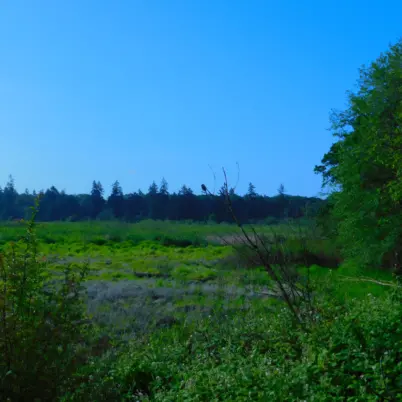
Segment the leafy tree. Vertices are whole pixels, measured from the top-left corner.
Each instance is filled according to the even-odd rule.
[[[344,250],[345,256],[366,266],[381,265],[401,267],[402,223],[402,81],[402,39],[369,66],[361,68],[358,90],[348,94],[348,109],[332,113],[332,132],[337,139],[323,159],[321,166],[316,166],[315,171],[323,175],[323,184],[333,188],[331,216],[337,221],[338,239]]]

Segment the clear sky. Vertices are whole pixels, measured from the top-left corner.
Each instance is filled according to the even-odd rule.
[[[346,91],[354,87],[360,66],[373,60],[402,34],[402,1],[332,0],[321,1],[193,0],[97,0],[39,1],[0,0],[0,183],[5,183],[9,174],[14,176],[18,190],[47,188],[52,185],[71,193],[89,192],[93,179],[100,180],[107,191],[117,178],[126,192],[147,188],[153,179],[159,183],[164,175],[172,192],[185,183],[198,192],[201,182],[213,187],[211,168],[217,172],[217,185],[221,184],[220,168],[226,166],[233,183],[237,180],[237,161],[240,167],[239,193],[245,192],[249,181],[254,182],[258,192],[273,195],[282,181],[289,194],[316,195],[320,192],[320,177],[314,175],[313,168],[332,143],[328,118],[331,108],[344,108]]]

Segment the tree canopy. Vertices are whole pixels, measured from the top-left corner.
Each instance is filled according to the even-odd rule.
[[[361,69],[357,90],[348,94],[348,106],[346,110],[333,112],[331,118],[333,135],[338,139],[323,157],[321,165],[315,167],[315,172],[323,175],[323,185],[331,187],[332,193],[329,199],[331,205],[330,216],[336,223],[338,240],[344,250],[345,256],[367,266],[389,265],[400,266],[401,262],[402,227],[402,66],[402,39],[370,65]]]

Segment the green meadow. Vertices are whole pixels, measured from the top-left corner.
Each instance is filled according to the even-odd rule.
[[[176,320],[183,311],[191,311],[192,316],[199,310],[205,311],[223,303],[238,306],[245,301],[271,304],[276,299],[259,296],[270,292],[274,293],[270,277],[262,267],[252,265],[241,256],[241,234],[235,225],[201,224],[145,221],[135,224],[116,222],[61,223],[40,223],[37,227],[40,255],[46,263],[47,277],[55,279],[62,276],[66,267],[78,270],[84,265],[88,267],[88,273],[85,279],[86,287],[89,293],[88,308],[93,319],[115,331],[117,321],[124,324],[125,330],[143,331],[142,325],[134,325],[131,319],[125,320],[121,317],[130,317],[133,306],[144,305],[144,310],[139,313],[149,318],[141,324],[147,329],[152,322],[168,319]],[[381,295],[389,289],[388,283],[393,279],[391,273],[376,270],[360,272],[340,267],[327,267],[314,264],[307,266],[298,263],[298,272],[321,284],[329,282],[339,298],[363,297],[368,294]],[[298,234],[309,232],[307,228],[289,224],[278,226],[263,226],[254,228],[267,237],[280,234],[287,236],[286,250],[298,249]],[[3,247],[12,239],[17,239],[24,235],[24,225],[20,223],[11,223],[2,225],[1,243]],[[324,250],[330,254],[336,252],[328,240],[309,240],[313,258],[316,250],[322,255]]]
[[[40,255],[45,263],[48,278],[56,280],[61,277],[67,266],[75,271],[87,265],[88,272],[85,278],[85,285],[89,295],[87,305],[92,318],[104,326],[110,326],[110,331],[117,331],[116,322],[123,323],[126,331],[142,331],[152,323],[166,319],[176,320],[185,311],[196,314],[198,310],[205,311],[223,304],[239,306],[246,302],[271,305],[277,299],[271,279],[262,267],[254,265],[242,255],[242,237],[238,228],[229,224],[199,224],[170,222],[144,221],[134,224],[116,222],[38,223],[36,230]],[[303,265],[303,261],[295,262],[299,274],[321,285],[330,284],[339,299],[363,297],[368,294],[381,295],[391,288],[392,275],[388,272],[376,270],[361,272],[343,266],[331,241],[310,236],[307,242],[311,264]],[[267,238],[279,235],[286,236],[285,250],[290,252],[300,250],[300,236],[311,235],[310,228],[297,224],[284,224],[275,226],[258,226],[254,229]],[[0,243],[2,248],[6,248],[10,241],[24,237],[25,225],[19,222],[2,224]],[[133,324],[133,319],[138,315],[149,317],[141,325]],[[330,267],[315,264],[325,256],[332,263]],[[137,311],[141,305],[144,309],[131,318],[134,305]],[[271,298],[266,297],[266,293],[273,293]]]
[[[201,224],[145,221],[135,224],[112,222],[62,223],[38,223],[34,231],[36,235],[36,260],[41,266],[45,286],[66,284],[83,271],[81,291],[68,308],[68,291],[60,300],[61,317],[68,313],[86,320],[87,330],[67,326],[66,333],[85,334],[85,346],[78,340],[82,362],[63,375],[52,370],[45,375],[56,385],[35,385],[30,392],[41,394],[43,386],[50,393],[42,396],[44,400],[56,399],[68,401],[94,400],[98,401],[119,400],[167,401],[186,400],[285,400],[293,394],[293,401],[306,394],[303,383],[309,381],[319,399],[326,395],[326,387],[330,384],[335,394],[344,395],[341,384],[349,383],[348,370],[341,368],[329,372],[324,382],[313,373],[328,372],[328,365],[342,365],[347,356],[330,351],[338,349],[355,323],[353,317],[367,317],[359,331],[371,331],[372,325],[389,326],[396,320],[394,298],[398,288],[390,272],[377,270],[360,270],[344,264],[334,243],[317,234],[310,226],[298,223],[256,227],[272,254],[280,250],[289,256],[289,263],[303,284],[308,277],[314,298],[322,311],[323,317],[307,332],[294,326],[294,320],[285,307],[277,287],[264,268],[253,263],[245,249],[239,229],[235,225]],[[1,228],[0,251],[5,255],[21,255],[24,261],[27,234],[25,222],[4,223]],[[68,337],[65,341],[65,355],[75,362],[77,352],[67,352],[73,341]],[[370,359],[360,355],[353,357],[356,366],[369,363]],[[355,389],[355,395],[366,395],[368,390]],[[357,340],[351,337],[347,342],[349,350]],[[23,386],[15,395],[30,391]],[[54,347],[58,350],[62,341],[56,340]],[[16,376],[11,384],[21,385]],[[328,262],[330,266],[318,265],[319,261]],[[271,239],[282,239],[280,245]],[[11,373],[4,384],[13,377]],[[381,382],[381,375],[374,381]]]

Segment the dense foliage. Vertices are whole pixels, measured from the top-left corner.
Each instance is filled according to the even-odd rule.
[[[358,90],[349,94],[349,107],[344,111],[334,113],[332,117],[334,135],[338,138],[322,161],[322,165],[316,167],[316,173],[323,173],[324,185],[331,185],[334,191],[329,200],[328,211],[332,222],[329,226],[333,229],[346,257],[363,266],[387,266],[400,270],[402,263],[402,39],[368,67],[361,69]]]
[[[91,382],[83,382],[66,400],[83,400],[87,398],[100,401],[114,400],[175,401],[324,401],[381,401],[402,399],[402,330],[400,323],[402,316],[401,294],[396,292],[381,300],[369,295],[364,302],[355,300],[346,304],[337,302],[329,297],[320,299],[320,315],[312,326],[306,329],[295,326],[289,311],[245,306],[233,314],[216,310],[212,315],[193,324],[178,326],[155,333],[145,340],[134,340],[129,350],[125,350],[115,362],[105,358],[90,369],[86,368],[80,372],[84,379],[90,376]]]
[[[39,254],[34,227],[34,218],[28,224],[25,236],[18,242],[8,244],[0,255],[0,390],[1,399],[14,401],[31,400],[53,400],[67,386],[71,375],[79,365],[79,355],[84,351],[87,328],[81,292],[81,283],[86,273],[85,266],[73,270],[66,266],[62,279],[53,284],[49,279],[45,258]]]
[[[167,220],[183,220],[225,222],[231,222],[232,218],[225,208],[222,192],[214,196],[197,195],[188,187],[184,185],[178,193],[169,193],[167,181],[163,179],[159,187],[154,181],[146,194],[141,191],[125,194],[117,180],[112,186],[111,194],[105,198],[102,183],[94,181],[90,194],[72,195],[58,190],[53,186],[48,190],[39,192],[42,196],[41,206],[38,216],[38,221],[70,220],[74,221],[92,219],[108,220],[117,219],[131,222],[144,219]],[[250,183],[249,190],[245,196],[239,196],[232,191],[234,207],[241,222],[253,222],[267,220],[271,222],[285,218],[299,218],[308,214],[314,214],[323,203],[322,199],[287,195],[282,192],[273,197],[269,197],[257,194],[254,186]],[[0,220],[19,219],[29,216],[29,207],[33,205],[36,193],[25,192],[18,194],[11,176],[4,189],[0,189]]]

